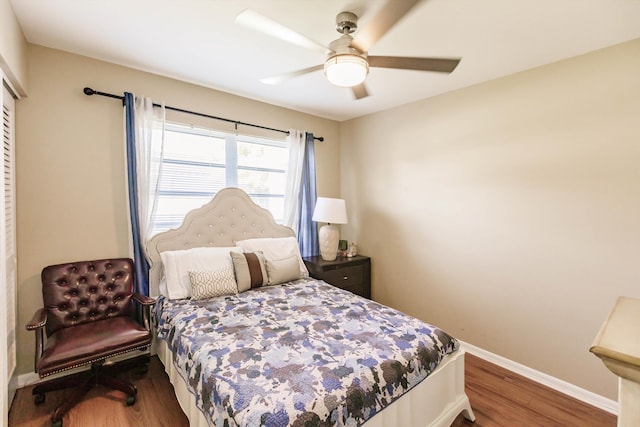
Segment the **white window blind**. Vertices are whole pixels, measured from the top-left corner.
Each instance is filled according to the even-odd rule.
[[[288,162],[288,147],[284,140],[277,140],[239,135],[175,124],[167,124],[165,130],[164,151],[157,209],[153,220],[152,235],[180,225],[186,213],[207,203],[221,189],[227,187],[237,187],[245,190],[256,203],[272,212],[276,221],[282,222],[284,214],[284,200],[286,173]]]
[[[6,378],[11,378],[16,366],[16,313],[17,299],[16,286],[17,282],[16,269],[15,185],[15,143],[14,132],[15,126],[14,109],[15,103],[13,98],[7,89],[3,87],[2,99],[3,109],[2,121],[3,135],[3,157],[2,168],[3,172],[2,205],[2,219],[1,224],[3,249],[1,262],[5,286],[2,291],[3,303],[6,307],[6,347],[7,351],[6,366]]]
[[[12,95],[3,84],[1,101],[2,105],[2,176],[0,220],[0,269],[2,278],[0,286],[0,297],[2,310],[0,310],[2,334],[0,333],[2,345],[6,346],[6,356],[0,358],[2,365],[0,374],[3,390],[8,392],[2,399],[3,407],[8,408],[14,396],[16,385],[14,373],[16,366],[16,311],[17,301],[16,240],[15,171],[15,103]]]

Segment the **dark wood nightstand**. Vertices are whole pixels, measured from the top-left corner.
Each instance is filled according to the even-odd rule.
[[[325,261],[319,256],[307,257],[303,258],[305,264],[310,273],[311,277],[322,280],[337,287],[347,290],[353,293],[371,299],[371,287],[370,272],[371,266],[369,257],[358,255],[353,257],[338,257],[333,261]]]

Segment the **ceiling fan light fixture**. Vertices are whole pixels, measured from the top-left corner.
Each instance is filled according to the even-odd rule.
[[[324,71],[327,78],[332,84],[342,87],[351,87],[356,86],[364,82],[369,70],[369,66],[367,60],[362,56],[354,54],[340,54],[329,57],[324,64]]]

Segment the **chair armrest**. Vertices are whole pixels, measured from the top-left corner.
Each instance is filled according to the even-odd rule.
[[[46,325],[47,317],[47,311],[43,308],[39,308],[36,312],[31,320],[26,326],[26,330],[36,330],[42,328]]]
[[[47,317],[47,312],[45,308],[41,308],[37,310],[32,319],[26,326],[26,330],[33,330],[36,336],[35,343],[34,366],[35,372],[38,372],[38,363],[43,353],[44,343],[44,326],[46,325]]]
[[[135,301],[140,304],[144,306],[150,306],[155,305],[156,301],[156,299],[146,296],[143,295],[139,293],[135,292],[132,296]]]
[[[142,324],[148,332],[151,330],[151,307],[156,304],[156,299],[145,296],[135,291],[132,295],[133,300],[142,306],[142,320]]]

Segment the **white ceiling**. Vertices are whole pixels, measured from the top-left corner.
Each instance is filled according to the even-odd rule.
[[[363,28],[372,15],[384,4],[383,0],[105,0],[10,0],[28,42],[111,62],[336,120],[345,120],[486,81],[640,37],[640,0],[423,0],[368,51],[371,55],[462,57],[461,63],[452,74],[372,68],[366,82],[370,97],[355,101],[349,89],[332,86],[320,70],[273,87],[262,83],[258,79],[324,63],[324,54],[269,37],[235,23],[235,16],[248,7],[325,45],[340,36],[335,29],[335,15],[347,9],[360,16],[359,27]]]

